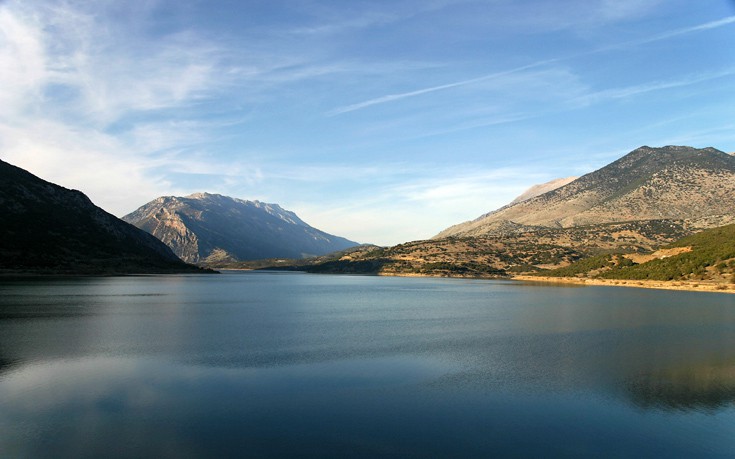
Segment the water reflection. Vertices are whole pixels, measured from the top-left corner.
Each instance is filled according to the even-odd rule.
[[[735,296],[602,288],[558,289],[483,281],[289,275],[234,275],[143,278],[108,278],[0,284],[0,456],[132,456],[143,451],[149,456],[254,455],[276,456],[411,455],[475,456],[522,455],[712,455],[735,449]]]
[[[735,401],[735,362],[727,364],[715,365],[703,365],[695,367],[677,368],[659,372],[642,374],[630,379],[625,386],[626,391],[634,404],[643,409],[657,409],[681,411],[704,411],[712,413],[725,408],[732,408]]]
[[[35,362],[0,378],[0,452],[5,457],[186,457],[293,456],[322,457],[363,456],[484,456],[493,455],[566,456],[720,456],[735,448],[733,414],[721,405],[693,424],[687,417],[641,416],[595,391],[530,392],[507,385],[490,393],[461,387],[438,387],[431,383],[456,370],[442,361],[412,357],[379,358],[260,368],[224,368],[182,364],[160,359],[96,357],[78,360]],[[698,411],[713,406],[700,389],[712,386],[682,382],[674,397],[668,392],[662,399],[668,404]],[[681,404],[681,393],[696,394],[694,403]],[[630,389],[634,398],[640,394],[641,385]],[[654,414],[662,407],[656,401]]]
[[[145,450],[145,456],[172,457],[196,457],[216,455],[275,455],[276,450],[288,455],[303,447],[313,448],[318,457],[345,449],[332,434],[332,429],[356,428],[353,419],[374,411],[376,401],[400,406],[402,395],[391,388],[416,385],[435,376],[439,370],[431,361],[395,358],[277,367],[266,369],[231,369],[184,365],[156,359],[99,358],[68,361],[58,361],[30,364],[0,380],[0,427],[0,450],[14,457],[80,457],[134,456]],[[292,434],[296,446],[287,442]],[[316,438],[303,438],[308,434]]]
[[[6,359],[1,356],[0,357],[0,378],[2,378],[3,373],[5,373],[11,371],[14,367],[18,367],[20,363],[19,361]]]

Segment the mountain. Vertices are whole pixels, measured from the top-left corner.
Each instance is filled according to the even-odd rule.
[[[80,191],[70,190],[43,180],[18,167],[0,161],[0,212],[4,216],[0,220],[0,273],[84,274],[162,273],[175,272],[200,272],[199,268],[184,263],[166,246],[150,235],[108,213],[96,206]]]
[[[472,221],[451,227],[430,240],[410,242],[387,248],[359,253],[306,268],[314,272],[359,272],[394,275],[422,275],[464,277],[499,277],[550,270],[571,265],[590,270],[613,263],[611,254],[630,254],[631,258],[651,252],[704,229],[735,222],[735,157],[714,149],[669,146],[661,148],[642,147],[605,167],[538,196],[522,199]],[[629,262],[621,261],[623,267]]]
[[[453,226],[439,233],[435,238],[497,234],[514,227],[526,230],[533,227],[566,228],[618,222],[648,220],[687,220],[689,225],[699,228],[714,227],[735,221],[735,157],[713,148],[698,149],[684,146],[671,146],[656,148],[644,146],[633,151],[622,158],[598,170],[583,176],[561,187],[524,201],[514,203],[472,221]]]
[[[534,185],[513,200],[509,205],[513,205],[530,199],[561,187],[577,179],[579,177],[568,177],[556,179],[542,184]]]
[[[187,262],[205,264],[218,264],[270,258],[301,258],[326,254],[358,245],[358,243],[323,232],[310,226],[299,218],[295,213],[285,210],[278,205],[238,199],[216,194],[198,193],[183,197],[166,196],[157,198],[122,218],[155,236],[171,248],[173,252]]]

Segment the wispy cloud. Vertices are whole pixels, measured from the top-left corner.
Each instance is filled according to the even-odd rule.
[[[608,100],[623,99],[651,92],[683,87],[694,85],[730,76],[735,75],[735,69],[729,69],[718,72],[691,74],[679,79],[664,81],[659,81],[619,88],[608,89],[587,94],[571,100],[573,104],[586,106]]]
[[[301,35],[333,35],[357,30],[383,26],[402,21],[464,3],[468,3],[474,0],[428,0],[416,1],[411,0],[407,1],[396,1],[384,4],[379,9],[368,3],[351,2],[347,3],[339,2],[337,9],[329,7],[328,3],[322,4],[309,4],[309,13],[317,18],[312,25],[298,27],[288,30],[288,34]]]
[[[358,241],[389,245],[407,241],[429,238],[452,224],[473,218],[506,204],[534,183],[544,182],[553,178],[548,171],[540,171],[533,168],[501,168],[462,166],[444,166],[424,164],[412,164],[411,169],[416,171],[408,177],[400,172],[406,170],[406,165],[379,165],[386,175],[399,174],[400,180],[387,176],[384,185],[370,187],[371,192],[345,193],[342,199],[335,199],[329,209],[307,200],[291,201],[294,207],[299,209],[299,215],[311,224],[338,234],[348,234]]]
[[[336,21],[332,20],[320,24],[292,29],[288,32],[295,35],[332,35],[355,29],[362,29],[391,23],[400,19],[402,16],[396,13],[384,12],[373,12],[357,17],[349,17],[351,18]]]
[[[735,16],[729,16],[721,19],[693,26],[675,29],[655,35],[634,40],[627,41],[603,47],[590,52],[591,53],[597,53],[611,50],[628,48],[654,42],[661,41],[693,33],[708,31],[735,24]]]
[[[104,10],[108,5],[68,3],[50,4],[9,1],[0,3],[0,103],[0,153],[4,159],[65,186],[80,187],[108,210],[120,214],[130,210],[130,201],[144,202],[160,194],[168,194],[178,189],[162,171],[180,169],[188,162],[180,155],[183,144],[191,148],[205,141],[202,127],[186,120],[186,109],[227,84],[218,48],[200,37],[185,33],[164,35],[153,41],[139,40],[126,29],[126,24],[111,19],[115,12]],[[130,8],[130,20],[133,24],[145,24],[150,10]],[[194,166],[205,171],[206,162]],[[229,168],[222,164],[221,172]]]
[[[116,138],[97,131],[76,129],[55,121],[39,119],[16,127],[0,124],[0,147],[4,160],[29,170],[45,179],[70,188],[82,188],[98,205],[102,205],[109,211],[120,214],[130,210],[129,199],[135,199],[142,203],[160,194],[167,194],[176,187],[164,177],[151,174],[151,158],[129,151],[125,144]]]
[[[602,19],[607,21],[614,20],[618,20],[636,18],[646,13],[661,3],[663,0],[603,0],[598,7],[598,16]]]
[[[730,16],[722,19],[701,24],[694,26],[677,29],[656,35],[637,40],[628,41],[570,55],[542,60],[510,69],[459,81],[405,92],[385,95],[337,108],[327,112],[327,116],[335,116],[383,104],[436,92],[479,83],[485,81],[518,73],[528,70],[545,66],[552,64],[619,49],[631,47],[653,42],[665,40],[683,35],[720,28],[735,23],[735,16]]]
[[[42,86],[48,77],[47,60],[44,47],[42,32],[35,21],[19,17],[0,3],[0,66],[3,70],[0,74],[0,103],[3,108],[2,113],[14,113],[22,109],[27,103],[28,99],[37,100],[42,96]]]
[[[149,42],[137,43],[133,37],[125,37],[126,30],[119,30],[120,26],[99,17],[102,13],[74,8],[66,4],[59,6],[34,8],[23,3],[11,1],[0,5],[0,22],[4,33],[0,45],[0,64],[4,65],[0,79],[0,96],[5,100],[13,98],[10,114],[14,116],[22,109],[21,105],[41,104],[65,111],[64,115],[85,115],[88,121],[103,125],[135,112],[177,108],[190,103],[223,82],[219,70],[217,47],[197,37],[181,33],[158,37],[153,45]]]
[[[366,108],[371,106],[403,99],[462,86],[466,86],[501,77],[511,75],[516,73],[550,64],[558,61],[560,59],[549,59],[540,61],[499,72],[489,74],[478,77],[441,85],[434,86],[413,91],[382,96],[362,102],[334,109],[326,114],[329,116],[334,116]]]

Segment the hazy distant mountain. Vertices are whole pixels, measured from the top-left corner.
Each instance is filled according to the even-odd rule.
[[[157,239],[97,207],[82,192],[67,189],[43,180],[21,169],[0,160],[0,272],[26,272],[56,274],[93,274],[186,272],[200,271],[195,267],[184,263]]]
[[[618,160],[596,171],[579,178],[564,186],[524,201],[511,204],[476,220],[452,226],[435,237],[492,235],[514,226],[526,230],[530,227],[565,228],[619,222],[647,220],[688,220],[695,226],[703,228],[717,226],[735,221],[735,157],[713,148],[698,149],[684,146],[669,146],[660,148],[641,147]]]
[[[513,200],[510,205],[516,204],[530,199],[561,187],[577,179],[579,177],[566,177],[552,180],[546,183],[534,185]]]
[[[159,197],[127,215],[123,219],[152,234],[169,246],[183,260],[193,263],[210,263],[277,258],[300,258],[325,254],[358,245],[358,243],[323,232],[308,225],[295,214],[274,204],[243,200],[215,194],[198,193],[185,197]]]

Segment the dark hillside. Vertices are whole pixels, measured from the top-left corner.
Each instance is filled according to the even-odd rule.
[[[0,273],[94,274],[198,272],[197,268],[183,262],[157,239],[97,207],[80,191],[70,190],[43,180],[22,169],[0,161],[0,211],[3,216],[0,220]]]

